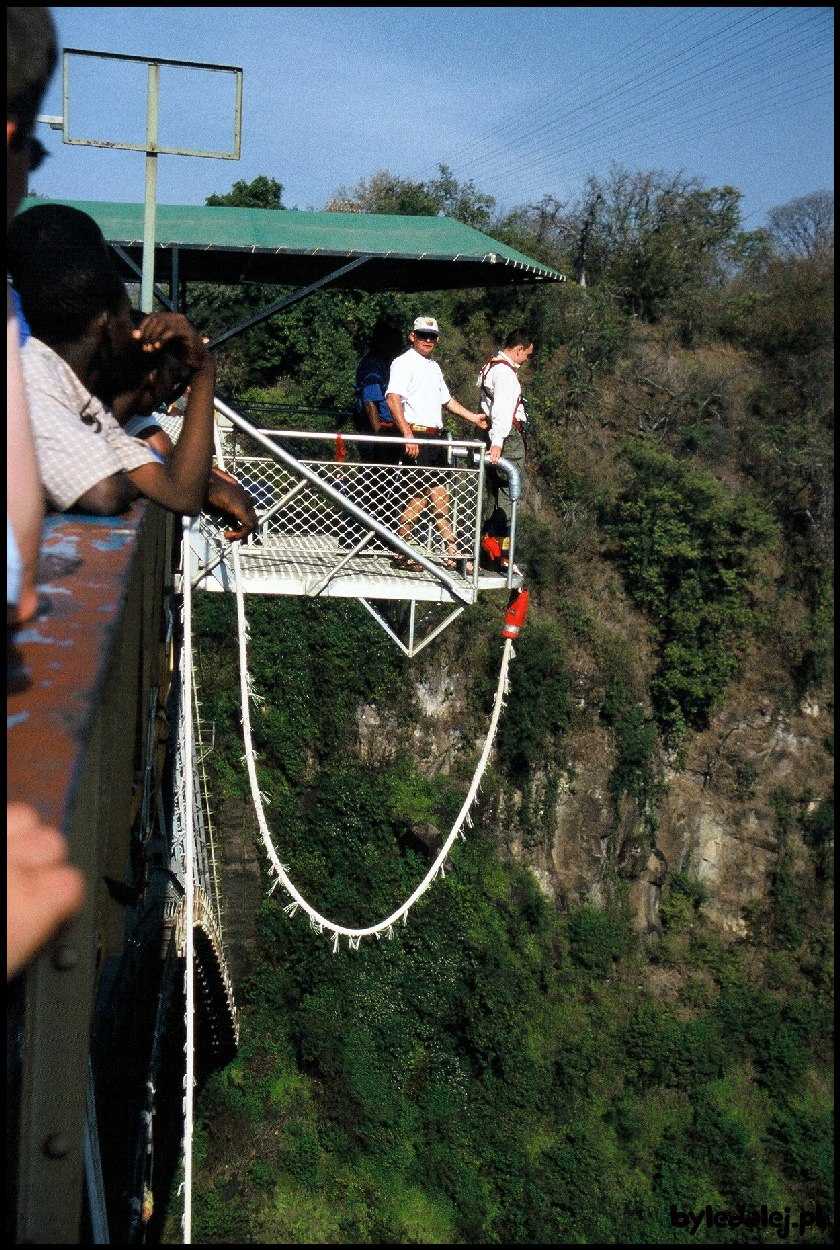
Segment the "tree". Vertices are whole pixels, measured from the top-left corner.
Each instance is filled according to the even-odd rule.
[[[281,287],[247,284],[233,287],[207,283],[195,283],[190,286],[187,313],[201,332],[212,337],[280,297]],[[236,337],[223,346],[217,354],[217,371],[220,388],[230,394],[242,392],[246,387],[262,382],[267,372],[278,365],[278,354],[272,329],[266,324],[250,331],[246,339]],[[226,194],[212,194],[206,198],[206,206],[285,210],[282,200],[283,186],[274,177],[259,175],[249,183],[239,179]]]
[[[368,180],[362,179],[354,188],[340,187],[325,207],[326,211],[345,212],[387,213],[401,215],[434,216],[443,215],[455,218],[479,229],[484,229],[489,225],[495,202],[494,198],[478,191],[472,181],[460,185],[446,165],[440,164],[438,178],[423,182],[401,178],[385,170],[375,173]]]
[[[676,296],[683,297],[723,276],[724,256],[739,231],[741,193],[732,187],[704,188],[694,179],[652,171],[632,173],[615,165],[607,179],[589,178],[583,198],[565,224],[577,240],[576,259],[585,268],[587,284],[599,283],[612,291],[632,314],[654,320]]]
[[[286,208],[282,201],[283,185],[273,178],[265,175],[259,175],[248,184],[243,179],[235,182],[230,192],[222,195],[212,194],[206,199],[206,206],[237,207],[282,210]]]
[[[678,460],[654,444],[638,441],[626,444],[621,455],[633,472],[605,520],[607,530],[616,542],[616,555],[630,596],[649,613],[660,637],[660,667],[650,686],[655,715],[666,739],[677,747],[684,741],[688,728],[702,728],[721,701],[727,684],[738,668],[744,636],[756,623],[751,590],[759,553],[772,540],[776,529],[769,515],[749,496],[736,494],[690,462]]]
[[[569,269],[575,256],[579,239],[578,223],[572,218],[566,204],[547,194],[538,204],[516,208],[493,226],[493,236],[522,252],[562,271]]]
[[[785,204],[772,209],[767,214],[769,225],[777,245],[784,254],[812,258],[833,252],[834,238],[834,196],[831,190],[821,190],[805,196],[795,198]]]

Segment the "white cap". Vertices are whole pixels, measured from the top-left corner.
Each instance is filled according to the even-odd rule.
[[[433,317],[416,317],[412,328],[414,332],[420,331],[421,332],[440,334],[438,323]]]

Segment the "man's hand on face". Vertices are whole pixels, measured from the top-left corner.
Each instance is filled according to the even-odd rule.
[[[225,531],[225,537],[231,541],[243,539],[255,531],[260,523],[251,498],[241,485],[229,475],[218,469],[213,469],[208,485],[207,502],[209,506],[231,516],[241,523],[239,528]]]
[[[140,327],[134,330],[134,336],[144,353],[154,353],[165,349],[177,357],[192,371],[199,372],[212,365],[212,357],[201,338],[183,315],[170,312],[149,314]]]

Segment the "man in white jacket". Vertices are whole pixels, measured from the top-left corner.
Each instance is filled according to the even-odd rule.
[[[485,533],[499,540],[503,561],[508,558],[512,503],[508,476],[495,468],[501,456],[513,463],[522,477],[526,453],[526,416],[522,399],[522,389],[518,374],[520,368],[532,355],[534,347],[530,334],[520,328],[508,334],[503,347],[484,365],[477,383],[480,393],[480,407],[489,420],[489,453],[483,518]]]

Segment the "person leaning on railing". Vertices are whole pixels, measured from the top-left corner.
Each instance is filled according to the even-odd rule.
[[[136,328],[125,286],[111,262],[98,227],[86,214],[62,205],[39,205],[16,217],[9,235],[9,270],[33,335],[21,353],[41,476],[48,502],[55,510],[111,515],[122,512],[139,493],[180,514],[197,515],[205,503],[212,459],[215,369],[212,355],[185,317],[172,313],[152,313]],[[163,351],[177,357],[191,373],[191,392],[181,436],[165,464],[145,442],[125,434],[109,407],[115,396],[139,385],[159,361]]]
[[[59,830],[46,826],[31,803],[7,803],[7,979],[13,977],[35,957],[46,941],[82,906],[85,889],[83,876],[66,862],[69,846]],[[20,357],[21,326],[7,290],[7,675],[11,668],[15,629],[36,614],[36,579],[44,505],[24,388]],[[57,60],[57,41],[49,10],[35,6],[7,8],[7,227],[27,190],[28,176],[46,153],[32,133],[40,105]],[[26,796],[37,802],[37,792]]]
[[[185,418],[192,402],[192,371],[178,356],[169,351],[161,350],[144,362],[148,367],[138,381],[133,375],[128,378],[128,387],[111,398],[111,407],[118,422],[128,434],[145,442],[166,464],[171,458],[175,449],[172,440],[154,415],[165,404],[170,411],[185,396],[183,407],[177,409],[179,418]],[[242,539],[255,530],[259,522],[252,497],[232,476],[214,467],[207,484],[205,506],[233,518],[235,526],[225,531],[225,537],[232,541]],[[142,328],[147,318],[142,312],[132,312],[135,329]]]

